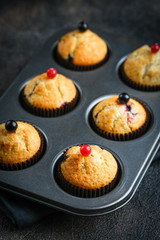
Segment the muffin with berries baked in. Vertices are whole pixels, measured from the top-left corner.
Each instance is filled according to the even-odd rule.
[[[118,165],[117,161],[110,151],[101,148],[98,146],[85,144],[80,146],[74,146],[68,149],[61,157],[58,161],[58,169],[57,180],[60,186],[67,192],[73,195],[80,197],[98,197],[107,193],[112,190],[115,186],[117,182],[118,178]]]
[[[126,93],[122,93],[118,96],[109,97],[103,100],[96,105],[92,110],[91,123],[92,126],[95,131],[104,137],[115,140],[127,140],[135,138],[143,134],[147,128],[150,119],[150,115],[148,109],[142,101],[132,98]]]
[[[0,123],[0,168],[6,170],[19,170],[28,167],[38,161],[43,151],[44,147],[44,141],[42,135],[39,130],[32,125],[28,123],[20,121],[9,120],[4,123]]]
[[[54,117],[62,115],[72,110],[76,104],[78,99],[78,91],[74,83],[69,79],[61,74],[57,73],[56,69],[52,68],[50,68],[46,72],[35,77],[28,82],[24,88],[21,95],[22,97],[22,102],[24,107],[29,111],[36,115],[47,117]]]
[[[59,63],[68,68],[75,70],[90,70],[95,68],[99,66],[104,63],[107,59],[108,55],[108,47],[105,41],[95,33],[88,29],[88,25],[85,21],[81,21],[78,26],[78,29],[68,33],[61,37],[61,38],[57,46],[57,59]]]
[[[160,67],[159,69],[160,63],[160,56],[159,45],[156,43],[150,47],[147,45],[145,45],[137,49],[130,54],[127,58],[123,64],[122,71],[122,76],[125,82],[132,86],[132,87],[136,88],[140,90],[149,91],[153,91],[160,90]]]

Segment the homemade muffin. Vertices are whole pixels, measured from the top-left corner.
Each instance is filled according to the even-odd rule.
[[[5,169],[12,170],[21,169],[30,165],[37,161],[42,151],[43,144],[42,137],[36,128],[29,124],[29,123],[18,121],[16,122],[12,120],[10,120],[5,123],[1,123],[0,126],[0,167]]]
[[[25,107],[30,111],[37,115],[49,117],[62,115],[71,110],[75,105],[77,101],[78,93],[78,92],[74,84],[71,80],[60,74],[54,73],[52,75],[52,71],[56,71],[55,69],[49,69],[47,72],[37,76],[29,81],[25,87],[22,94],[22,100],[24,104]]]
[[[83,23],[84,22],[80,23],[79,29],[75,30],[64,35],[60,40],[57,46],[57,55],[60,56],[59,60],[60,62],[60,57],[63,61],[59,63],[61,63],[67,67],[71,67],[72,69],[83,70],[91,69],[95,67],[95,66],[99,66],[100,63],[103,63],[103,61],[106,57],[108,52],[108,48],[104,40],[95,33],[88,29],[87,28],[87,27],[83,28]]]
[[[117,179],[118,165],[115,159],[112,154],[108,151],[97,146],[93,145],[84,145],[80,146],[74,146],[67,150],[65,154],[60,162],[59,167],[59,174],[60,184],[63,189],[68,192],[74,195],[84,197],[93,197],[102,195],[110,191],[115,185],[116,179]]]
[[[154,46],[156,45],[152,45],[151,48],[147,45],[145,45],[137,49],[129,55],[125,61],[123,66],[123,70],[125,75],[124,77],[125,79],[123,80],[128,80],[127,82],[133,86],[142,90],[156,90],[160,89],[160,67],[159,69],[160,61],[160,51],[154,51]],[[125,78],[126,75],[128,79]]]
[[[138,136],[144,132],[144,127],[145,129],[149,118],[147,109],[138,101],[132,98],[130,98],[128,94],[124,93],[123,93],[118,96],[115,96],[107,98],[97,104],[94,108],[92,112],[92,120],[94,129],[102,136],[116,140],[126,140],[134,138]]]

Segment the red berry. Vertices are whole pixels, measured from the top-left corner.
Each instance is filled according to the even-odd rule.
[[[88,156],[91,152],[91,146],[89,145],[83,145],[80,147],[80,151],[83,156]]]
[[[57,72],[56,69],[52,68],[51,68],[47,70],[47,74],[48,78],[52,79],[56,76]]]
[[[160,47],[159,47],[158,43],[156,43],[152,45],[151,48],[151,52],[153,53],[157,53],[158,52]]]

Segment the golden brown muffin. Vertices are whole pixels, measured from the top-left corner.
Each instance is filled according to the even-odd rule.
[[[75,104],[76,104],[78,92],[74,84],[71,80],[60,74],[56,74],[55,77],[51,78],[48,77],[47,73],[43,73],[43,74],[37,76],[29,81],[25,87],[23,91],[23,95],[22,99],[25,104],[25,105],[29,105],[29,110],[33,111],[36,115],[36,109],[39,109],[39,115],[44,114],[44,116],[47,110],[52,115],[50,116],[54,116],[54,114],[57,109],[62,109],[62,111],[66,105],[68,107],[70,104],[72,108]],[[66,109],[70,111],[70,108]],[[60,115],[62,114],[57,113]],[[63,114],[66,112],[62,113]]]
[[[160,67],[159,69],[160,61],[160,50],[155,53],[152,52],[150,47],[147,45],[145,45],[137,49],[129,55],[124,63],[124,67],[123,65],[125,75],[132,81],[137,84],[146,86],[151,87],[156,86],[160,86]]]
[[[92,117],[95,124],[98,128],[98,129],[103,131],[103,133],[117,134],[121,134],[123,135],[127,134],[132,133],[143,127],[147,121],[147,119],[148,115],[146,110],[142,104],[136,100],[132,98],[129,98],[129,97],[130,96],[125,93],[123,93],[118,96],[115,96],[107,98],[97,104],[94,108],[92,113]],[[125,101],[125,96],[127,99],[127,95],[128,97],[126,104]],[[120,102],[120,101],[120,95],[122,100],[122,102]],[[123,101],[124,98],[124,103]]]
[[[86,189],[98,189],[105,186],[110,184],[115,178],[118,170],[118,166],[116,161],[112,154],[106,150],[100,148],[100,147],[92,145],[91,148],[91,153],[87,156],[82,155],[82,154],[80,150],[80,146],[76,146],[72,147],[67,151],[66,155],[66,159],[65,161],[61,163],[61,171],[64,178],[70,183],[75,186]]]
[[[108,48],[104,40],[101,38],[95,33],[88,29],[84,31],[83,32],[79,30],[75,30],[66,34],[61,38],[59,44],[58,42],[57,51],[59,56],[66,61],[70,62],[74,65],[83,66],[92,66],[98,64],[103,61],[106,57],[108,52]]]
[[[5,123],[0,124],[0,164],[3,164],[7,166],[10,165],[10,166],[19,164],[20,165],[33,158],[40,152],[41,146],[42,144],[40,135],[38,131],[31,125],[25,122],[23,122],[10,120]]]

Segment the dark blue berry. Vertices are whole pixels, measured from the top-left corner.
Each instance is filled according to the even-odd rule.
[[[65,102],[60,106],[63,107],[65,106],[68,105],[68,102]]]
[[[68,61],[71,63],[73,63],[74,58],[69,54],[68,55]]]
[[[125,104],[129,101],[130,97],[127,93],[121,93],[119,96],[119,102],[123,104]]]
[[[126,105],[128,111],[131,111],[131,106],[130,105]]]
[[[8,120],[5,125],[6,130],[10,132],[15,132],[18,126],[16,122],[17,121],[12,120]]]
[[[82,32],[86,31],[88,29],[88,25],[86,21],[81,21],[78,25],[78,29]]]
[[[99,113],[96,113],[95,118],[97,118]]]

